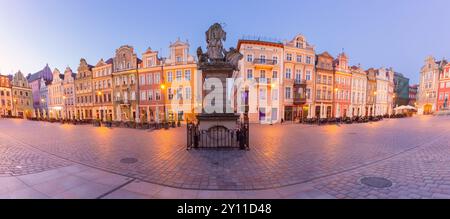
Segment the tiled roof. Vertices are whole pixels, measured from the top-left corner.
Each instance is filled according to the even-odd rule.
[[[53,76],[52,72],[47,63],[47,65],[40,71],[35,73],[28,76],[27,77],[28,82],[33,82],[31,81],[40,80],[43,76],[45,81],[52,81],[53,77]]]

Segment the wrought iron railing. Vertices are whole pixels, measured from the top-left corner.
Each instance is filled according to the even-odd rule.
[[[277,60],[267,59],[254,59],[253,62],[255,64],[273,65],[275,65],[279,62]]]

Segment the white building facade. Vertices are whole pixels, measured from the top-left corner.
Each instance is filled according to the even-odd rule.
[[[366,72],[358,66],[354,66],[351,68],[352,76],[352,84],[350,113],[352,117],[356,116],[360,117],[366,115],[366,108],[367,100],[366,102],[367,92],[367,86],[368,80]]]

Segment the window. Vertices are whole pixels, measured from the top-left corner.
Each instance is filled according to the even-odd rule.
[[[179,56],[176,57],[176,62],[182,62],[182,58]]]
[[[176,73],[176,79],[177,81],[181,81],[182,77],[182,71],[181,70],[177,70]]]
[[[316,95],[316,97],[319,101],[321,98],[321,90],[317,90]]]
[[[148,90],[148,100],[151,101],[153,100],[153,91],[152,90]]]
[[[153,85],[153,75],[151,74],[147,74],[146,77],[147,84],[151,85],[152,83]]]
[[[172,82],[173,81],[173,77],[172,72],[168,72],[167,75],[168,73],[167,77],[167,80],[168,82]]]
[[[296,60],[297,62],[301,63],[302,61],[302,56],[301,55],[297,55]]]
[[[192,80],[191,79],[191,70],[185,70],[185,79],[188,81]]]
[[[168,95],[168,99],[170,100],[174,99],[173,98],[172,88],[168,88],[167,93]]]
[[[247,62],[253,62],[253,56],[250,54],[248,54],[247,57]]]
[[[140,83],[141,85],[145,85],[146,83],[145,79],[145,75],[140,75]]]
[[[135,91],[132,91],[131,94],[131,100],[136,100],[136,96]]]
[[[253,78],[253,70],[252,69],[248,69],[247,72],[247,78],[249,79]]]
[[[311,80],[311,71],[306,71],[306,80],[309,81]]]
[[[155,76],[155,83],[158,84],[160,83],[160,73],[156,73]]]
[[[308,100],[311,98],[311,89],[310,88],[306,88],[306,96]]]
[[[285,90],[285,98],[287,99],[291,99],[291,87],[286,87]]]
[[[278,57],[277,56],[273,56],[273,63],[276,64],[278,63]]]
[[[264,55],[260,55],[260,62],[263,64],[267,63],[266,62],[266,56]]]
[[[296,70],[295,79],[295,81],[299,83],[302,79],[301,70]]]
[[[278,78],[278,72],[277,71],[273,71],[272,78],[275,78],[273,79]]]
[[[287,79],[291,79],[291,75],[292,73],[290,68],[287,68],[286,71],[285,78]]]
[[[185,96],[186,100],[190,100],[191,98],[191,87],[186,87],[185,90]]]
[[[278,99],[278,89],[272,89],[272,100],[277,101]]]
[[[292,61],[292,54],[288,53],[287,52],[286,59],[288,61]]]
[[[303,42],[299,41],[296,42],[296,47],[299,48],[303,48]]]
[[[141,100],[146,100],[147,99],[146,96],[146,92],[145,91],[141,91]]]
[[[267,94],[266,89],[262,88],[260,88],[260,89],[259,96],[261,101],[262,100],[266,100],[266,92]]]
[[[309,56],[306,57],[306,62],[307,64],[311,64],[311,57]]]
[[[260,78],[266,78],[265,71],[266,70],[260,70]]]
[[[177,100],[179,100],[183,98],[182,92],[183,92],[182,86],[181,88],[180,86],[177,90]]]
[[[147,58],[147,67],[149,67],[154,65],[154,61],[153,60],[155,59],[151,58]]]
[[[155,93],[155,100],[159,101],[160,99],[161,101],[161,95],[160,90],[156,90]]]

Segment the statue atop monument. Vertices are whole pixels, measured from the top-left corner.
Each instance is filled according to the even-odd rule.
[[[223,41],[226,41],[226,33],[222,28],[222,27],[219,23],[215,23],[210,27],[206,33],[207,49],[207,54],[210,60],[219,60],[224,58],[224,55],[225,51],[223,47]]]
[[[233,48],[228,51],[224,50],[223,42],[226,41],[226,33],[222,27],[219,23],[215,23],[210,27],[206,33],[207,50],[205,54],[200,46],[197,50],[198,60],[200,66],[205,65],[214,64],[218,64],[229,65],[234,70],[238,70],[238,64],[239,60],[243,58],[243,56],[240,52]]]

